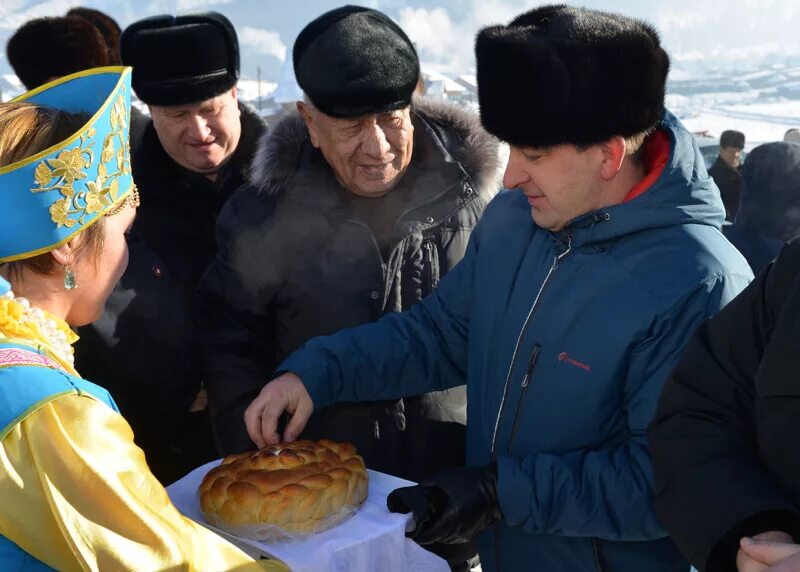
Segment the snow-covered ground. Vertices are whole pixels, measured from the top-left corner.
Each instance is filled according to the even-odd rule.
[[[707,133],[707,139],[717,139],[725,129],[735,129],[745,133],[748,149],[762,142],[781,140],[787,129],[800,126],[800,65],[767,65],[762,67],[737,73],[690,72],[680,69],[673,69],[668,87],[667,105],[682,121],[691,132]]]

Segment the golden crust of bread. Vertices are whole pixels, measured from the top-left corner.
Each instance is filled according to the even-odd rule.
[[[354,512],[366,500],[368,483],[366,469],[362,460],[351,443],[338,443],[324,439],[317,442],[305,440],[271,446],[257,451],[228,456],[220,464],[205,475],[198,491],[202,510],[209,523],[229,532],[264,539],[271,537],[313,533],[332,527]]]

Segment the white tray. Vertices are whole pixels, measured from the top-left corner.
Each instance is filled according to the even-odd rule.
[[[276,558],[282,560],[295,572],[317,572],[346,570],[350,572],[380,570],[388,572],[412,570],[422,572],[449,572],[449,567],[443,559],[425,550],[404,536],[409,516],[389,512],[386,506],[386,496],[396,488],[415,484],[408,481],[370,470],[368,496],[363,506],[352,516],[333,528],[305,539],[285,542],[263,542],[232,536],[205,522],[199,504],[197,491],[203,477],[210,469],[219,464],[219,459],[200,467],[166,488],[173,503],[181,513],[224,537],[255,558]]]

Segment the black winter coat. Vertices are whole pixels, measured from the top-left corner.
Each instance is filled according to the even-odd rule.
[[[794,241],[733,301],[697,331],[663,392],[658,411],[649,431],[656,483],[655,507],[662,523],[685,556],[702,572],[727,572],[736,570],[735,561],[740,538],[771,530],[785,530],[800,543],[800,376],[800,242]]]
[[[408,309],[435,288],[439,279],[462,258],[470,233],[492,195],[500,188],[500,144],[480,128],[477,118],[445,104],[417,103],[412,114],[415,141],[410,167],[392,194],[405,192],[396,216],[391,252],[384,257],[369,226],[352,211],[322,154],[310,144],[304,122],[294,113],[285,118],[262,140],[255,163],[257,187],[243,188],[227,205],[219,221],[219,255],[201,283],[203,356],[215,434],[225,454],[253,448],[243,421],[243,412],[282,360],[309,339],[376,320],[384,314]],[[314,414],[303,436],[354,442],[368,467],[415,480],[447,466],[463,464],[466,399],[464,388],[397,401],[366,404],[343,404]]]
[[[715,162],[708,170],[709,175],[713,178],[719,189],[725,207],[726,215],[726,221],[733,221],[739,207],[741,191],[741,171],[738,169],[733,169],[718,156]]]
[[[142,202],[129,238],[129,267],[107,301],[105,312],[94,324],[79,329],[81,338],[76,347],[76,366],[83,376],[109,389],[133,430],[136,441],[143,448],[152,470],[163,482],[170,482],[192,467],[183,465],[175,443],[176,434],[200,386],[201,381],[192,347],[194,334],[191,306],[199,278],[216,253],[215,222],[223,204],[249,177],[251,162],[258,138],[266,131],[265,122],[241,103],[242,135],[236,151],[216,182],[181,168],[163,150],[151,122],[146,125],[140,145],[132,150],[132,167]],[[213,454],[213,445],[209,442],[204,447]]]

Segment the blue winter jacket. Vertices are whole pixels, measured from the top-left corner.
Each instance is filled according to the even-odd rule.
[[[653,514],[653,481],[645,431],[654,414],[661,387],[694,329],[739,293],[753,277],[747,263],[718,230],[724,219],[724,208],[693,138],[669,112],[661,125],[671,138],[671,156],[661,176],[646,192],[631,201],[582,216],[555,235],[534,225],[526,198],[520,191],[504,191],[490,204],[472,236],[465,258],[441,281],[438,290],[407,312],[386,316],[378,322],[312,340],[286,360],[279,369],[300,375],[318,409],[334,402],[391,399],[466,384],[468,389],[467,463],[476,467],[497,460],[499,504],[504,518],[478,538],[483,571],[644,571],[689,570]]]

